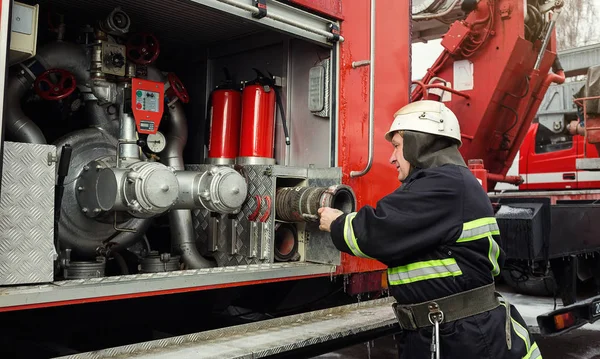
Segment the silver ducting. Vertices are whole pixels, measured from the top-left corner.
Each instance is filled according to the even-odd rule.
[[[120,121],[118,119],[118,109],[116,105],[99,105],[97,100],[91,99],[85,101],[84,108],[85,114],[85,118],[90,127],[97,127],[102,129],[114,136],[118,136],[119,126]]]
[[[7,82],[5,108],[7,138],[14,140],[12,141],[39,144],[47,144],[46,139],[40,128],[24,114],[21,108],[21,99],[34,82],[35,78],[25,70],[18,73],[11,72]]]
[[[78,86],[83,87],[89,87],[90,74],[89,73],[89,59],[84,47],[73,43],[63,42],[54,42],[40,49],[35,58],[45,69],[53,69],[53,68],[66,70],[70,72],[75,76]]]
[[[121,161],[139,161],[140,157],[140,149],[136,142],[137,142],[137,132],[135,119],[132,115],[124,111],[124,104],[120,103],[120,117],[119,140],[121,142],[119,148],[119,157]],[[126,88],[121,91],[127,91],[131,88]]]
[[[39,127],[24,114],[21,108],[20,103],[22,97],[31,87],[35,80],[35,76],[27,67],[23,67],[16,71],[12,71],[7,81],[6,102],[6,122],[7,136],[15,141],[20,142],[45,144],[46,140]],[[40,49],[35,58],[45,69],[52,69],[54,68],[68,70],[75,76],[78,86],[87,87],[89,79],[88,65],[88,61],[86,53],[83,47],[75,44],[63,42],[55,42]]]

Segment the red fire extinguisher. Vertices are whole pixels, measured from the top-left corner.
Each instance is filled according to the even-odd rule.
[[[246,83],[242,93],[242,115],[240,141],[240,150],[239,157],[245,158],[252,157],[265,158],[270,159],[274,158],[274,139],[275,117],[275,106],[277,105],[281,115],[287,146],[290,143],[285,116],[280,96],[276,88],[274,79],[265,77],[259,70],[253,69],[257,74],[257,78],[250,82]]]
[[[209,162],[215,164],[233,164],[236,158],[239,154],[239,146],[242,97],[241,88],[232,81],[226,68],[224,70],[226,79],[223,83],[219,85],[210,93],[207,108],[207,125],[206,134],[211,137],[206,139],[208,146],[208,154]]]

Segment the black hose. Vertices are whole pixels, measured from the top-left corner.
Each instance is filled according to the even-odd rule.
[[[556,73],[560,71],[564,71],[564,69],[559,59],[558,55],[557,55],[553,63],[552,68],[553,72]]]
[[[129,273],[129,269],[125,260],[123,256],[122,255],[115,251],[111,253],[113,254],[112,255],[116,261],[119,266],[122,275],[128,275]]]

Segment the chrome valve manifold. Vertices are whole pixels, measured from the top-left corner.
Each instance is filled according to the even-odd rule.
[[[115,168],[109,161],[91,161],[84,167],[77,184],[77,198],[82,211],[89,217],[96,217],[104,212],[115,211],[126,211],[134,217],[145,218],[162,214],[169,210],[190,209],[206,209],[213,212],[228,214],[238,212],[247,197],[247,186],[244,177],[230,167],[213,167],[206,172],[186,171],[177,171],[160,163],[142,161],[130,164],[123,168]]]

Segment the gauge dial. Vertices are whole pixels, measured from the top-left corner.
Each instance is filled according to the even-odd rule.
[[[166,141],[165,136],[160,132],[158,131],[154,134],[152,134],[148,135],[147,140],[147,146],[151,151],[155,153],[159,153],[165,149],[166,145]]]

